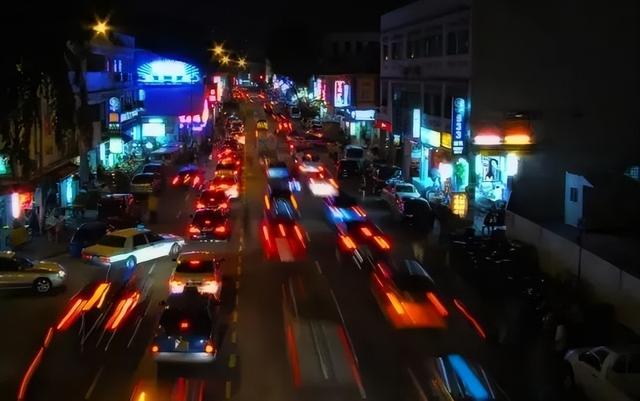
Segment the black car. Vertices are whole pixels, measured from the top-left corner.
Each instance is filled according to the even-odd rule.
[[[395,179],[402,179],[402,171],[401,167],[384,165],[376,167],[374,164],[374,169],[372,177],[373,181],[373,190],[374,194],[378,195],[382,190],[386,184],[388,180]]]
[[[413,226],[431,230],[433,227],[435,216],[430,204],[426,199],[420,198],[409,198],[403,201],[403,217],[407,223]]]
[[[69,243],[69,247],[68,247],[70,256],[75,257],[80,257],[82,249],[89,246],[94,245],[98,242],[98,240],[104,236],[110,228],[106,223],[99,221],[95,221],[82,224],[74,233]]]
[[[201,210],[197,210],[192,216],[192,221],[188,228],[188,232],[187,235],[188,239],[196,241],[228,241],[231,235],[231,225],[226,213],[221,211],[217,211],[209,209],[205,209]]]
[[[207,307],[202,305],[190,305],[184,302],[183,305],[173,306],[166,306],[162,313],[157,330],[155,334],[151,348],[154,360],[158,363],[210,363],[214,361],[218,352],[215,331],[215,317]]]
[[[134,195],[128,193],[116,193],[112,194],[104,195],[98,200],[97,207],[97,220],[105,223],[113,229],[120,229],[134,227],[141,223],[141,212],[135,203]]]
[[[340,179],[356,177],[360,175],[360,170],[359,165],[357,161],[353,160],[341,159],[343,160],[338,161],[336,171],[337,169],[337,178]]]

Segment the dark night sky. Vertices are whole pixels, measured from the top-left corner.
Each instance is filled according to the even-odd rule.
[[[176,56],[202,63],[208,59],[206,49],[215,41],[220,42],[224,41],[226,46],[251,59],[257,59],[270,54],[272,58],[284,53],[297,56],[304,62],[310,55],[306,54],[310,43],[324,32],[341,31],[378,31],[380,14],[411,2],[407,0],[387,0],[355,4],[351,1],[337,0],[325,0],[321,2],[293,1],[247,1],[229,0],[224,2],[212,0],[110,0],[89,1],[77,0],[45,3],[36,7],[27,0],[23,10],[12,10],[11,21],[19,26],[26,20],[41,19],[41,28],[62,23],[75,23],[80,20],[89,25],[95,16],[110,16],[110,21],[116,29],[136,35],[138,45],[169,56]]]

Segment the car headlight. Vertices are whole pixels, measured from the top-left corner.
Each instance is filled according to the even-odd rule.
[[[66,276],[66,272],[63,270],[59,270],[61,271],[57,271],[59,272],[57,273],[60,278],[64,278]]]

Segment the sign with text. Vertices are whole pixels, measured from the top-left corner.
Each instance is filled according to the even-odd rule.
[[[467,130],[466,99],[457,97],[452,99],[451,128],[453,143],[453,154],[456,155],[463,154],[466,144]]]

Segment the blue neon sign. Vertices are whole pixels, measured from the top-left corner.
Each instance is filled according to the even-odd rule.
[[[166,59],[159,59],[140,65],[137,70],[139,82],[145,84],[193,84],[199,82],[201,76],[198,68],[190,64],[181,61]]]
[[[467,123],[466,102],[464,98],[454,98],[452,102],[452,107],[451,130],[453,138],[453,155],[463,154],[467,138]]]

